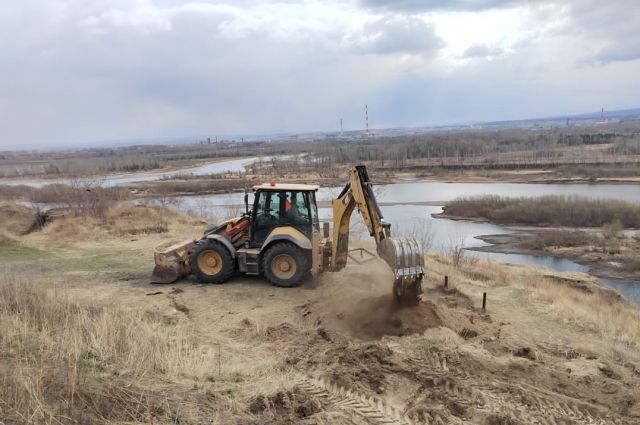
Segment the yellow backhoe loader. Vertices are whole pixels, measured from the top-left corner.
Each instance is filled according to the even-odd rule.
[[[222,283],[228,280],[236,269],[248,275],[264,275],[272,284],[282,287],[292,287],[298,285],[310,274],[314,276],[325,271],[337,272],[345,267],[349,256],[349,229],[352,212],[357,207],[371,235],[376,241],[378,255],[390,265],[394,278],[393,291],[396,298],[402,305],[413,305],[418,302],[424,273],[424,258],[421,244],[412,237],[391,237],[391,225],[384,221],[375,197],[365,166],[355,166],[350,172],[348,182],[337,198],[333,199],[333,229],[331,238],[329,224],[324,222],[321,230],[315,194],[319,188],[315,185],[271,183],[253,186],[254,198],[253,209],[249,210],[248,197],[245,193],[245,213],[205,232],[201,239],[186,241],[155,252],[155,266],[152,282],[169,283],[191,273],[202,283]]]

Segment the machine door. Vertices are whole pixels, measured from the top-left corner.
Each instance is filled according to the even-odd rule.
[[[310,207],[310,203],[309,192],[285,192],[285,213],[281,222],[284,225],[292,226],[304,234],[310,239],[312,235],[312,211]]]
[[[280,221],[281,213],[281,201],[280,193],[275,191],[260,191],[255,198],[253,212],[251,239],[250,245],[260,247],[266,238],[271,232],[276,227]]]
[[[259,248],[274,228],[284,226],[292,226],[311,239],[312,218],[314,211],[311,210],[309,192],[291,191],[261,191],[257,195],[254,205],[254,211],[253,228],[251,234],[251,245]]]

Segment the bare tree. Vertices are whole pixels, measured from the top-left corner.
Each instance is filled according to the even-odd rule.
[[[408,235],[415,238],[422,245],[424,252],[426,252],[432,249],[434,238],[433,224],[432,220],[423,218],[418,221],[413,223]]]

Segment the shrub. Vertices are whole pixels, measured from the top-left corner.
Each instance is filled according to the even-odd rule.
[[[540,250],[549,247],[574,247],[592,245],[597,241],[597,237],[585,231],[558,230],[556,231],[549,231],[537,232],[524,240],[521,244],[521,246],[531,249],[535,249]]]
[[[605,239],[615,239],[619,237],[620,232],[623,228],[622,224],[619,219],[616,219],[611,222],[604,224],[602,227],[602,234]]]
[[[598,227],[615,222],[626,228],[640,227],[640,205],[622,201],[592,199],[576,197],[556,196],[548,196],[536,198],[521,197],[517,198],[511,198],[490,195],[486,196],[459,198],[446,204],[442,212],[447,215],[470,218],[484,218],[497,223],[508,224],[585,227]]]

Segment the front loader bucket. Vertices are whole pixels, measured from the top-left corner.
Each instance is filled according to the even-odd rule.
[[[194,244],[193,240],[189,240],[169,246],[165,248],[159,248],[155,250],[154,255],[155,266],[151,278],[151,283],[171,283],[189,274],[190,270],[188,256],[189,251]]]
[[[421,284],[424,276],[424,253],[421,245],[414,237],[391,237],[383,240],[378,247],[378,253],[387,263],[391,268],[394,274],[394,285],[393,289],[394,295],[399,304],[403,306],[415,306],[419,301],[419,296],[422,292]]]

